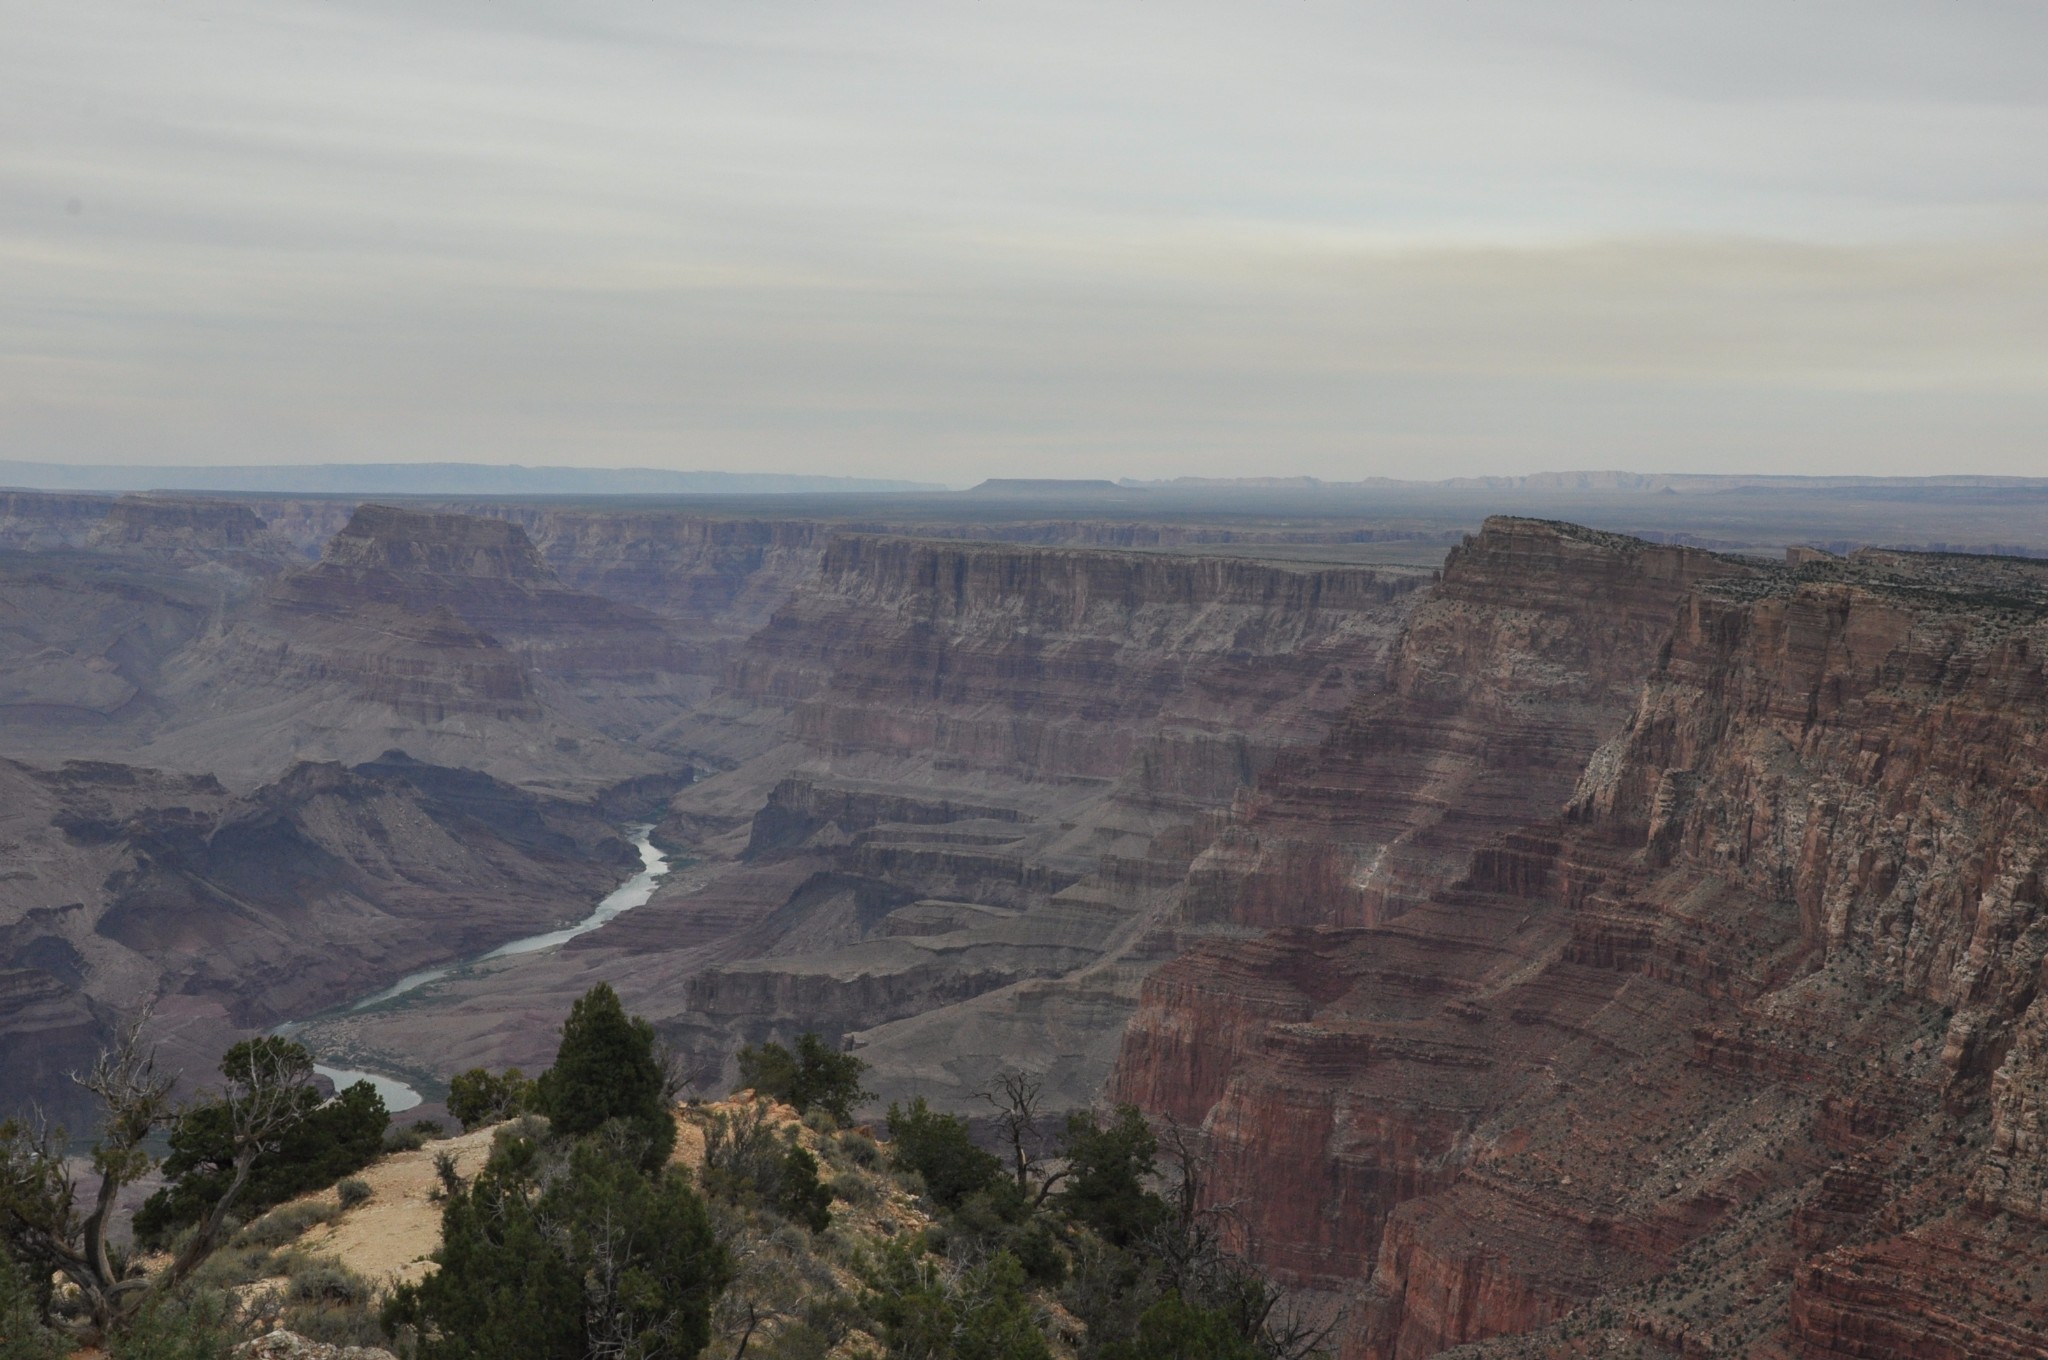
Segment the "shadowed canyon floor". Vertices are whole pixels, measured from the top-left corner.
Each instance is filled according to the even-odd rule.
[[[645,904],[554,950],[481,964],[306,1031],[322,1048],[426,1083],[477,1063],[543,1065],[570,999],[607,979],[719,1090],[739,1043],[813,1028],[859,1049],[878,1093],[972,1113],[992,1071],[1039,1072],[1059,1107],[1126,1098],[1191,1130],[1260,1257],[1297,1285],[1349,1301],[1348,1355],[2014,1356],[2048,1354],[2048,1003],[2038,999],[2048,943],[2048,563],[1884,549],[1717,553],[1681,540],[1783,548],[1784,505],[1739,536],[1744,501],[1727,490],[1580,505],[1674,542],[1418,502],[1377,519],[1251,506],[1139,516],[1123,505],[870,500],[824,512],[538,504],[460,505],[5,494],[0,515],[0,1088],[55,1100],[121,1010],[153,1000],[177,1063],[197,1072],[231,1039],[581,917],[639,863],[621,828],[644,821],[679,864]],[[2020,511],[1930,497],[1929,507],[1813,509],[1804,541],[2033,544]]]

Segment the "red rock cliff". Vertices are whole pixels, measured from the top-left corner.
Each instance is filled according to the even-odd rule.
[[[1367,1280],[1349,1350],[1402,1358],[1537,1331],[1562,1352],[1614,1344],[1680,1353],[1863,1356],[2042,1354],[2029,1275],[2042,1269],[2041,1022],[2032,1014],[2048,929],[2042,891],[2048,589],[2025,564],[1880,556],[1764,574],[1713,558],[1672,559],[1552,527],[1494,523],[1447,567],[1443,594],[1419,611],[1401,645],[1391,693],[1362,703],[1317,754],[1276,766],[1190,882],[1191,910],[1275,929],[1257,942],[1211,941],[1157,972],[1126,1038],[1116,1089],[1208,1133],[1221,1197],[1238,1201],[1273,1265],[1325,1289]]]

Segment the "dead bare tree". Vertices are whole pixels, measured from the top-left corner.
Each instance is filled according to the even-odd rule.
[[[116,1250],[110,1242],[110,1220],[121,1190],[145,1174],[153,1164],[144,1140],[178,1115],[170,1095],[176,1078],[158,1073],[155,1052],[144,1043],[149,1016],[146,1010],[124,1025],[87,1073],[72,1076],[101,1106],[99,1134],[91,1154],[91,1173],[98,1181],[86,1208],[81,1180],[65,1153],[65,1133],[40,1120],[0,1123],[0,1233],[16,1254],[48,1277],[60,1271],[78,1290],[82,1320],[73,1329],[93,1341],[116,1329],[151,1297],[180,1285],[215,1248],[222,1227],[253,1166],[307,1110],[312,1061],[302,1046],[280,1039],[258,1039],[235,1046],[223,1067],[229,1086],[223,1097],[236,1150],[232,1183],[171,1265],[151,1276],[138,1259]]]
[[[1002,1141],[1009,1149],[1015,1183],[1020,1196],[1031,1197],[1034,1176],[1039,1182],[1033,1205],[1042,1205],[1066,1174],[1064,1169],[1048,1171],[1044,1168],[1047,1149],[1046,1119],[1042,1076],[1024,1072],[999,1072],[991,1088],[977,1094],[994,1109],[993,1122]]]

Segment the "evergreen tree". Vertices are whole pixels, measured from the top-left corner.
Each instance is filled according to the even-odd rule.
[[[792,1142],[782,1164],[776,1207],[787,1217],[806,1226],[813,1232],[823,1232],[830,1225],[832,1190],[819,1180],[817,1158],[799,1144]]]
[[[292,1123],[277,1136],[275,1151],[253,1166],[236,1201],[238,1214],[249,1216],[304,1193],[323,1188],[371,1164],[380,1154],[389,1116],[381,1096],[366,1082],[356,1083],[325,1104],[310,1085],[290,1094],[297,1112]],[[197,1222],[208,1214],[234,1180],[237,1151],[234,1110],[223,1100],[194,1105],[178,1118],[169,1137],[170,1153],[162,1165],[169,1183],[146,1201],[134,1218],[134,1233],[145,1243],[161,1242],[173,1229]],[[223,1062],[224,1072],[244,1045],[238,1045]]]
[[[396,1289],[385,1315],[388,1328],[407,1323],[421,1331],[418,1360],[582,1360],[586,1352],[582,1287],[568,1259],[554,1248],[535,1213],[533,1186],[518,1171],[495,1155],[491,1164],[466,1191],[451,1195],[444,1209],[438,1270],[418,1284]]]
[[[1157,1142],[1141,1112],[1133,1105],[1122,1105],[1110,1125],[1100,1126],[1092,1114],[1081,1112],[1069,1116],[1064,1152],[1067,1158],[1067,1176],[1056,1201],[1065,1213],[1090,1227],[1115,1246],[1128,1246],[1168,1219],[1168,1207],[1162,1198],[1146,1188],[1145,1179],[1153,1173]]]
[[[868,1065],[856,1056],[831,1049],[814,1031],[799,1035],[794,1052],[775,1042],[743,1048],[737,1056],[742,1086],[793,1106],[801,1115],[814,1108],[828,1111],[841,1125],[851,1121],[853,1106],[872,1095],[859,1085]]]
[[[656,1036],[650,1023],[638,1017],[628,1018],[614,990],[602,982],[575,1003],[564,1025],[555,1064],[538,1082],[541,1102],[556,1132],[573,1137],[592,1133],[613,1119],[621,1121],[646,1142],[645,1164],[651,1168],[664,1162],[674,1145],[675,1127],[665,1096],[665,1074],[656,1056]]]
[[[580,1360],[591,1353],[636,1360],[688,1360],[708,1344],[710,1308],[731,1274],[702,1202],[675,1168],[651,1177],[596,1137],[544,1150],[522,1140],[504,1140],[474,1184],[450,1197],[444,1212],[440,1269],[417,1285],[400,1287],[386,1311],[386,1326],[410,1325],[419,1331],[419,1360]]]
[[[1243,1336],[1224,1311],[1196,1308],[1177,1294],[1170,1294],[1147,1309],[1140,1319],[1133,1341],[1113,1343],[1101,1349],[1101,1360],[1262,1360],[1263,1351]]]
[[[934,1200],[949,1210],[958,1210],[969,1197],[989,1187],[1003,1171],[998,1159],[973,1143],[966,1120],[931,1110],[925,1098],[919,1095],[906,1111],[892,1102],[887,1118],[896,1166],[920,1174]]]

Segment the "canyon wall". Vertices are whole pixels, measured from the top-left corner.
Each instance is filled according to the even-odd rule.
[[[192,524],[192,507],[165,499],[127,498],[95,530],[96,551],[73,559],[32,554],[14,565],[57,597],[98,598],[120,587],[130,598],[105,606],[120,658],[87,635],[53,641],[26,661],[115,676],[125,688],[107,698],[121,720],[97,732],[76,724],[55,747],[50,729],[8,731],[7,750],[21,756],[90,755],[217,775],[239,789],[254,788],[303,758],[360,761],[392,748],[550,788],[593,792],[619,780],[685,769],[689,759],[649,736],[687,710],[701,683],[688,677],[687,646],[668,623],[642,609],[564,586],[516,526],[497,520],[365,505],[328,540],[318,563],[292,566],[248,508],[202,503],[205,532]],[[153,558],[152,591],[170,602],[153,606],[110,563]],[[145,632],[133,616],[152,610],[166,622]],[[186,544],[179,557],[151,545]]]
[[[1189,913],[1263,929],[1255,939],[1202,939],[1151,977],[1120,1056],[1115,1091],[1203,1132],[1216,1183],[1270,1263],[1304,1285],[1354,1297],[1348,1354],[1406,1359],[1465,1345],[1475,1354],[2040,1355],[2042,1318],[2026,1273],[2042,1262],[2037,989],[2047,935],[2041,881],[2048,579],[2024,563],[1875,554],[1770,570],[1498,520],[1447,565],[1443,590],[1410,623],[1385,696],[1367,697],[1316,752],[1276,763],[1189,876]],[[1529,769],[1518,819],[1502,773]],[[1508,608],[1460,609],[1493,588]]]

